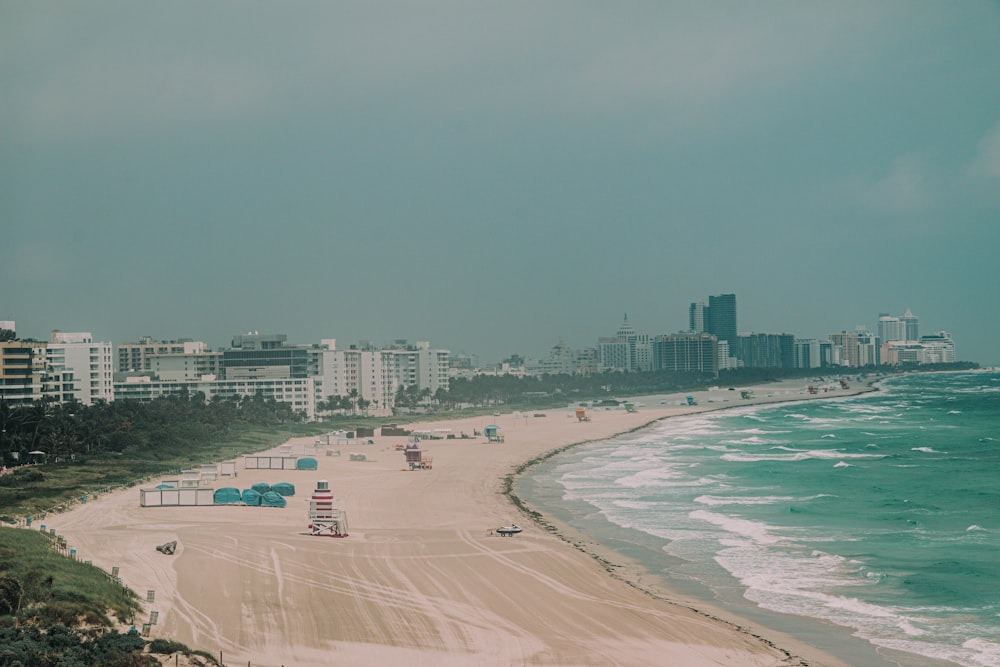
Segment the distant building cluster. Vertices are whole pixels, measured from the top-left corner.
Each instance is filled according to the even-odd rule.
[[[722,294],[689,305],[687,330],[654,335],[637,332],[626,314],[614,336],[597,338],[596,346],[575,351],[560,340],[545,359],[531,360],[515,355],[491,369],[477,368],[473,358],[430,347],[430,343],[399,340],[380,347],[365,341],[341,349],[333,338],[308,345],[289,345],[285,334],[248,333],[234,336],[229,348],[213,351],[203,342],[187,339],[160,341],[147,337],[114,346],[111,342],[95,341],[90,333],[53,331],[48,342],[18,339],[13,321],[0,321],[0,398],[15,405],[44,400],[89,404],[124,399],[147,401],[164,396],[201,393],[209,400],[259,395],[286,403],[311,420],[335,409],[331,397],[345,397],[374,414],[391,414],[401,393],[427,398],[448,387],[449,378],[456,375],[495,374],[529,375],[659,371],[688,372],[716,375],[722,370],[741,368],[833,368],[955,362],[953,337],[945,331],[920,336],[918,318],[908,310],[901,316],[880,313],[876,334],[863,327],[829,334],[825,339],[801,339],[787,333],[738,333],[736,294]]]
[[[626,314],[614,337],[599,337],[595,347],[573,351],[561,341],[552,348],[547,359],[526,360],[521,369],[501,365],[501,372],[521,372],[525,374],[667,371],[695,372],[716,375],[722,370],[742,368],[834,368],[910,364],[948,363],[956,361],[954,343],[949,332],[940,331],[930,335],[919,335],[919,319],[909,311],[898,317],[880,313],[877,335],[864,327],[828,334],[826,339],[802,339],[788,333],[738,333],[736,294],[720,294],[690,304],[688,311],[688,329],[675,333],[653,335],[637,332]]]
[[[287,404],[310,420],[329,409],[329,397],[349,397],[374,413],[391,412],[399,388],[413,388],[429,396],[448,385],[449,351],[431,348],[428,342],[395,341],[392,345],[379,347],[364,343],[339,349],[332,338],[313,345],[287,345],[285,334],[261,334],[254,332],[235,336],[228,349],[213,351],[203,342],[191,340],[158,341],[148,337],[114,347],[111,342],[94,341],[90,333],[53,331],[48,343],[15,339],[0,342],[0,398],[16,404],[45,400],[91,404],[97,401],[130,400],[147,401],[164,396],[201,393],[207,400],[232,398],[259,394]],[[13,331],[14,322],[0,322],[0,327]]]

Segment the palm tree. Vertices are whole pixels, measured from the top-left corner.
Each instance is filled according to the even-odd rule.
[[[367,409],[372,402],[360,396],[357,400],[358,409],[362,411],[363,415],[366,417],[368,416]]]

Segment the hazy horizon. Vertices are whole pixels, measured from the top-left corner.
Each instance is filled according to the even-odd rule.
[[[290,343],[419,340],[494,362],[513,353],[539,357],[561,339],[576,349],[613,335],[625,312],[639,333],[671,333],[687,328],[687,305],[719,293],[737,294],[739,330],[818,338],[863,324],[875,331],[879,312],[917,314],[921,333],[950,330],[959,359],[997,366],[1000,223],[1000,4],[983,0],[952,4],[923,1],[816,3],[468,3],[182,2],[148,5],[119,2],[0,2],[0,319],[17,321],[19,335],[47,340],[50,330],[91,331],[97,339],[119,342],[190,337],[218,348],[247,330],[287,334]]]

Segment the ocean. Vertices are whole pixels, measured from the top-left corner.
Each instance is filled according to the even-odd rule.
[[[573,448],[533,468],[518,483],[518,493],[533,506],[634,559],[676,591],[796,637],[854,664],[1000,666],[1000,372],[908,374],[884,381],[877,392],[857,396],[729,409],[663,420],[643,430]]]

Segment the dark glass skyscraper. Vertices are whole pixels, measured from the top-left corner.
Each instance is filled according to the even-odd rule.
[[[737,334],[737,321],[736,298],[735,294],[724,294],[709,297],[709,303],[705,315],[705,331],[715,336],[720,340],[726,340],[730,345],[730,349],[735,349]]]

